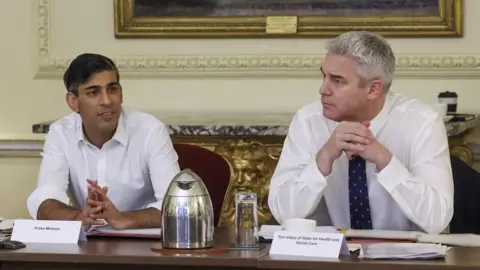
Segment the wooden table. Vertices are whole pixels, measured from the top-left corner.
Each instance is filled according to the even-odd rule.
[[[40,244],[28,243],[26,248],[13,251],[0,251],[0,270],[13,269],[90,269],[94,270],[99,269],[105,270],[110,269],[127,270],[140,269],[144,270],[155,269],[201,269],[255,269],[259,258],[268,253],[268,247],[255,251],[231,250],[226,253],[218,254],[200,254],[196,255],[184,254],[164,254],[151,251],[151,248],[160,246],[160,240],[150,239],[102,238],[90,237],[87,242],[81,242],[77,245],[67,244]],[[233,239],[233,232],[217,228],[215,235],[215,246],[229,246]]]
[[[454,269],[480,269],[480,248],[454,248],[448,252],[447,259],[420,261],[422,260],[409,261],[387,260],[379,261],[358,259],[355,255],[343,257],[339,259],[326,259],[292,256],[272,256],[268,254],[269,246],[256,251],[231,250],[227,253],[217,254],[163,254],[151,251],[152,247],[159,246],[159,240],[145,239],[95,238],[90,238],[88,242],[82,242],[77,245],[55,244],[27,244],[26,248],[13,251],[0,251],[0,270],[13,269],[35,269],[42,270],[51,269],[55,270],[66,269],[100,269],[104,270],[111,269],[125,270],[140,269],[144,270],[155,269],[247,269],[313,269],[318,270],[322,269],[335,270],[345,269],[352,270],[405,270]],[[231,232],[223,230],[216,230],[216,246],[227,246],[232,242],[233,236]]]
[[[257,267],[261,269],[272,269],[319,270],[323,269],[334,270],[415,270],[460,269],[480,269],[480,248],[467,248],[453,247],[447,254],[446,259],[428,260],[368,260],[358,259],[356,255],[348,256],[343,256],[338,259],[331,259],[311,258],[296,256],[281,256],[265,255],[259,259]]]

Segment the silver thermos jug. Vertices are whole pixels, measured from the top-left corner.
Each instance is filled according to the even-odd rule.
[[[181,249],[197,249],[213,247],[214,223],[214,216],[212,203],[209,193],[200,177],[188,168],[178,173],[170,183],[163,201],[162,208],[162,244],[164,248]]]

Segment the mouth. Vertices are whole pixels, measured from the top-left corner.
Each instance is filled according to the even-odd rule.
[[[98,116],[102,116],[111,115],[114,113],[111,111],[106,111],[108,112],[103,112],[98,114]]]
[[[102,118],[102,119],[109,120],[113,118],[113,116],[115,113],[111,111],[106,111],[108,112],[103,112],[98,114],[98,116]]]
[[[332,105],[328,103],[322,101],[322,104],[325,108],[325,106],[332,107]]]

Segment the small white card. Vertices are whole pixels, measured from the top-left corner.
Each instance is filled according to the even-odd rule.
[[[86,236],[81,221],[66,221],[44,220],[35,220],[19,219],[15,220],[11,238],[11,240],[29,243],[49,243],[66,244],[68,243],[75,244],[81,241],[87,241]]]
[[[340,254],[343,255],[349,255],[350,253],[343,234],[339,233],[306,232],[282,231],[277,231],[274,235],[269,253],[273,255],[283,255],[304,256],[326,258],[338,258]]]

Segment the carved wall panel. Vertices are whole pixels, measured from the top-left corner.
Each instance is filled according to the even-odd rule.
[[[220,219],[220,226],[233,226],[235,214],[235,204],[234,197],[237,192],[256,192],[258,200],[258,209],[259,225],[264,224],[272,218],[268,205],[268,193],[270,181],[277,163],[285,136],[178,136],[173,136],[174,143],[189,143],[204,147],[221,155],[228,161],[232,169],[233,175],[224,199]]]

